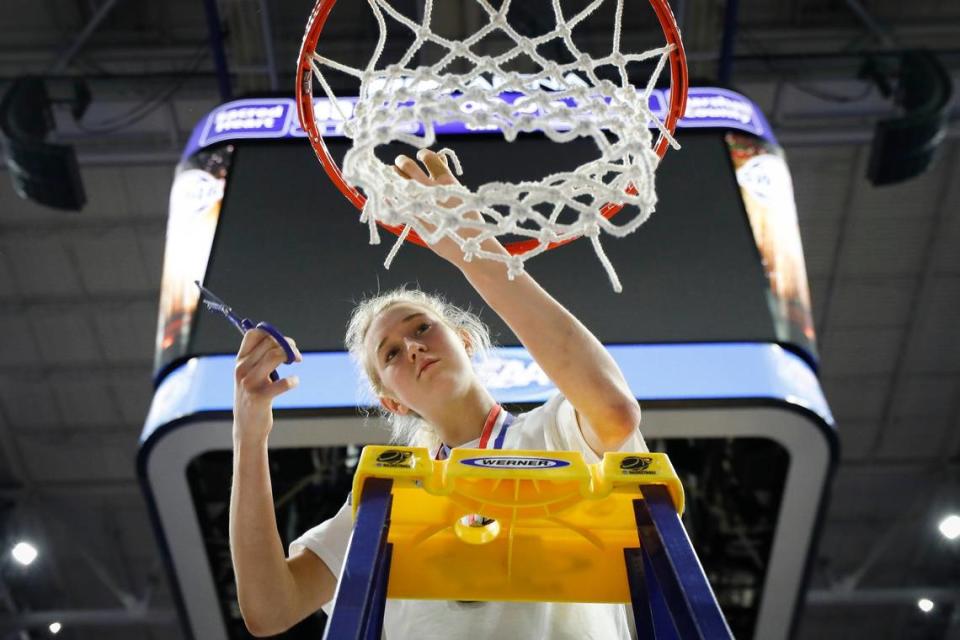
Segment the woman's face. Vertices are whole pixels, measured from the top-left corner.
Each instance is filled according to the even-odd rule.
[[[413,411],[422,416],[428,416],[438,404],[462,395],[473,381],[473,371],[464,341],[460,335],[429,310],[418,305],[402,303],[390,307],[378,315],[371,324],[365,340],[365,351],[380,379],[382,390],[381,401],[388,410],[403,415]]]

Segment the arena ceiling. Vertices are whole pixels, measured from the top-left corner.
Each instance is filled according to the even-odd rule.
[[[45,75],[55,96],[69,98],[74,78],[85,78],[94,98],[81,124],[73,121],[66,106],[57,109],[58,139],[76,147],[89,203],[79,215],[56,212],[19,199],[0,168],[0,503],[0,548],[27,536],[41,549],[40,560],[25,569],[0,560],[0,637],[44,637],[16,634],[19,626],[56,615],[66,638],[180,638],[180,632],[134,471],[136,445],[152,393],[151,376],[166,209],[173,168],[195,122],[221,100],[203,0],[156,2],[6,0],[0,30],[0,91],[22,73]],[[821,380],[838,422],[842,450],[798,638],[960,638],[960,540],[948,542],[935,529],[940,516],[960,509],[960,199],[960,155],[956,107],[935,168],[901,185],[875,189],[865,178],[874,121],[891,113],[890,103],[856,76],[865,52],[926,47],[938,52],[956,82],[960,79],[960,5],[952,0],[741,0],[730,84],[764,108],[788,154],[794,182],[822,356]],[[306,0],[220,0],[232,95],[292,91],[292,72],[310,2]],[[716,83],[726,4],[675,1],[695,79]],[[347,56],[369,36],[349,12],[365,10],[365,2],[344,8],[337,42]],[[448,7],[442,18],[454,32],[477,17]],[[919,612],[915,601],[924,595],[938,603],[931,615]],[[640,17],[630,28],[639,32],[648,27]]]

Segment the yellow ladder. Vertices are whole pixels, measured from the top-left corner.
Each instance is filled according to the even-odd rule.
[[[361,456],[353,483],[352,503],[355,525],[324,638],[380,638],[385,597],[417,599],[632,603],[639,638],[733,638],[679,520],[684,500],[682,485],[666,455],[654,453],[607,453],[601,462],[587,465],[579,452],[511,450],[453,449],[449,460],[433,461],[424,447],[366,446]]]

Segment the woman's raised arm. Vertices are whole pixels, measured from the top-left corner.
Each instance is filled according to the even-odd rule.
[[[616,363],[600,342],[584,325],[525,272],[511,280],[507,278],[505,264],[489,260],[473,260],[467,263],[455,243],[449,239],[432,246],[433,250],[459,268],[488,305],[500,316],[547,375],[575,408],[585,440],[598,453],[617,449],[634,433],[640,422],[640,408]],[[428,150],[422,150],[417,156],[427,169],[427,173],[413,160],[405,156],[398,157],[395,164],[400,174],[426,184],[450,184],[455,181],[442,156]],[[487,251],[507,252],[498,242],[491,240],[482,246]]]

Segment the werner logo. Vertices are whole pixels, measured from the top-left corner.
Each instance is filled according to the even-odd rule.
[[[465,465],[484,468],[507,469],[542,469],[559,468],[569,466],[570,462],[555,459],[534,457],[508,456],[492,457],[470,458],[459,461]]]

